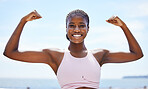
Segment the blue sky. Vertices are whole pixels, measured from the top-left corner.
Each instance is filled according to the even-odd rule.
[[[85,40],[85,43],[88,49],[94,49],[98,48],[110,50],[114,52],[122,51],[127,52],[129,48],[125,37],[121,29],[104,21],[113,15],[118,15],[127,25],[139,43],[142,49],[143,49],[144,57],[137,61],[125,63],[116,64],[112,63],[103,65],[101,71],[101,79],[116,78],[121,78],[127,75],[148,75],[148,56],[147,58],[148,50],[148,36],[147,38],[148,30],[148,23],[147,25],[148,17],[148,1],[146,0],[87,0],[46,0],[0,0],[0,13],[1,11],[0,17],[1,21],[0,22],[0,78],[56,78],[52,70],[48,65],[40,63],[28,63],[12,60],[3,56],[2,54],[6,44],[9,38],[22,17],[36,9],[43,18],[41,19],[29,22],[25,26],[20,41],[19,50],[24,51],[32,50],[39,51],[45,48],[57,48],[64,49],[68,47],[69,43],[66,38],[65,21],[66,15],[71,11],[77,9],[81,9],[88,13],[90,20],[90,29],[88,34]]]

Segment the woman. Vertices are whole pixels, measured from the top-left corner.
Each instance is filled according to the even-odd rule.
[[[31,51],[20,52],[18,49],[19,39],[24,26],[28,21],[30,21],[42,18],[36,11],[34,11],[22,18],[7,44],[4,53],[4,55],[12,59],[25,62],[40,63],[45,63],[49,65],[53,70],[57,76],[60,85],[62,89],[98,89],[99,87],[100,71],[102,65],[106,63],[120,63],[134,61],[139,59],[144,56],[143,55],[142,51],[138,43],[126,25],[120,18],[116,16],[111,17],[110,19],[106,20],[107,22],[115,25],[120,27],[123,31],[127,39],[129,46],[129,52],[119,52],[113,53],[106,49],[100,50],[101,49],[89,51],[85,46],[84,41],[84,40],[89,30],[89,18],[87,14],[84,11],[80,10],[74,10],[67,15],[66,22],[66,29],[67,35],[66,33],[67,38],[70,42],[70,44],[67,50],[62,51],[58,49],[44,49],[41,52]]]

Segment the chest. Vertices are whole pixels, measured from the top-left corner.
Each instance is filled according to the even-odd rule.
[[[91,59],[79,59],[81,60],[77,59],[79,60],[75,59],[73,60],[65,62],[67,63],[62,66],[66,69],[64,69],[65,74],[69,75],[67,76],[71,75],[78,74],[74,76],[80,75],[95,76],[95,75],[100,73],[100,68],[98,63]]]
[[[90,82],[90,80],[94,81],[98,81],[100,77],[100,71],[101,69],[99,64],[94,57],[88,57],[88,56],[84,58],[75,58],[68,56],[64,58],[58,70],[58,75],[59,73],[58,77],[59,75],[61,79],[62,77],[64,81],[68,80],[69,81],[85,81],[89,80]]]

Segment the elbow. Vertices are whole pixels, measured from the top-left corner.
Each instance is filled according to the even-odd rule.
[[[4,50],[3,55],[6,56],[6,51],[5,52]]]
[[[141,53],[139,54],[138,54],[136,58],[137,60],[142,58],[144,55],[145,54]]]
[[[4,56],[9,57],[9,53],[5,51],[3,53]]]
[[[7,57],[9,56],[11,51],[7,49],[9,48],[6,47],[3,52],[3,55]]]
[[[14,59],[12,56],[12,54],[8,52],[3,52],[3,55],[7,57],[7,58]]]
[[[12,52],[5,51],[4,50],[3,55],[9,58],[11,58],[12,54]]]
[[[15,52],[18,52],[18,50],[11,50],[7,48],[6,47],[3,53],[3,55],[9,58],[11,58]]]
[[[141,55],[140,54],[139,59],[143,57],[144,55],[142,52]]]
[[[137,60],[141,59],[144,55],[142,51],[143,50],[134,51],[130,50],[133,55],[133,59],[136,60]]]
[[[143,57],[144,55],[142,51],[139,53],[139,59]]]

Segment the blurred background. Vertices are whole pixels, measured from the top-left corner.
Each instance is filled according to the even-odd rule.
[[[148,50],[148,35],[147,37],[148,31],[148,23],[147,25],[148,17],[148,1],[146,0],[88,0],[0,0],[0,79],[10,79],[14,78],[19,79],[25,78],[38,79],[52,79],[56,80],[56,76],[52,70],[48,65],[40,63],[28,63],[16,61],[3,56],[3,52],[6,44],[22,17],[26,15],[35,9],[42,17],[42,18],[34,21],[28,22],[25,26],[21,36],[19,47],[19,51],[26,51],[31,50],[36,51],[40,51],[45,48],[58,48],[63,49],[68,48],[69,42],[66,38],[66,31],[65,20],[68,13],[73,10],[77,9],[81,9],[85,11],[89,15],[90,21],[90,29],[88,34],[85,40],[86,47],[91,50],[99,48],[102,49],[106,49],[110,50],[114,52],[120,52],[118,51],[128,52],[128,46],[127,41],[123,32],[120,28],[106,22],[107,19],[114,15],[119,16],[127,25],[139,43],[144,53],[144,57],[139,60],[133,62],[114,64],[116,63],[107,64],[103,65],[101,71],[101,80],[110,79],[121,79],[125,76],[135,76],[148,75],[148,56],[147,58]],[[148,80],[147,83],[148,85]]]

